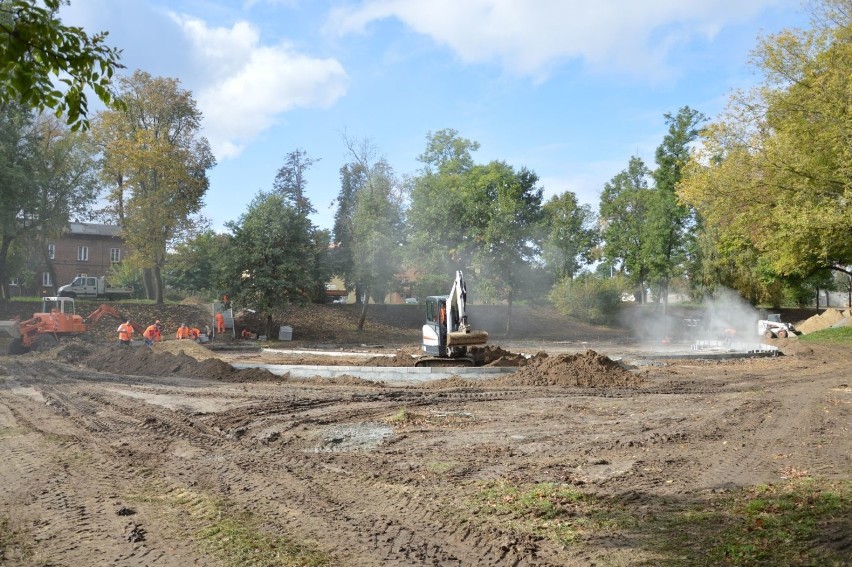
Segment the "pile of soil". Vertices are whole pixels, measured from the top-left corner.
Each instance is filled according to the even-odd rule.
[[[808,334],[835,326],[842,326],[849,318],[852,313],[849,309],[842,312],[836,309],[828,308],[821,313],[813,316],[806,320],[795,325],[796,329],[803,334]]]
[[[64,342],[55,352],[54,356],[62,361],[85,366],[96,370],[115,374],[149,376],[178,376],[192,378],[238,382],[267,381],[275,381],[283,379],[263,368],[236,369],[218,358],[195,359],[182,350],[175,354],[163,348],[158,352],[144,346],[130,347],[118,345],[106,346],[97,346],[77,340]],[[195,344],[190,341],[185,341],[186,345]],[[200,350],[205,348],[196,345]]]
[[[539,356],[548,356],[545,354],[537,355],[533,359],[529,359],[522,354],[508,351],[498,346],[487,346],[483,347],[473,347],[468,350],[475,358],[482,359],[485,366],[500,367],[519,367],[524,366]],[[385,356],[379,356],[373,357],[364,362],[363,366],[390,367],[413,367],[418,357],[424,356],[421,346],[409,346],[398,349],[393,357]]]
[[[638,388],[644,380],[640,375],[628,371],[617,362],[592,350],[588,350],[584,353],[578,354],[533,357],[528,364],[512,374],[494,380],[493,384],[499,386],[552,386],[598,388]]]

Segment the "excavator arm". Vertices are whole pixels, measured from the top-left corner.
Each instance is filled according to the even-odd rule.
[[[455,347],[479,345],[487,343],[488,333],[484,331],[475,331],[471,329],[467,319],[466,308],[466,286],[462,271],[457,271],[454,282],[446,302],[449,311],[447,321],[447,347]]]
[[[90,323],[94,323],[106,316],[111,317],[121,322],[129,321],[119,311],[110,305],[106,304],[101,304],[96,310],[89,314],[89,316],[85,320]],[[131,320],[130,323],[135,333],[143,334],[145,327]]]

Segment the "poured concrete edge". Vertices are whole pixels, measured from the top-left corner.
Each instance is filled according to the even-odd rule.
[[[344,375],[354,376],[366,380],[380,382],[419,382],[443,379],[455,376],[459,376],[466,379],[488,379],[518,371],[517,367],[383,367],[345,366],[295,365],[239,363],[232,363],[233,367],[238,369],[255,368],[265,369],[276,375],[282,376],[287,374],[295,378],[332,378]]]

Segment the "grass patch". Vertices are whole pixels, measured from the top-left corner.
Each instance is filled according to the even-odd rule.
[[[466,521],[537,539],[546,539],[566,549],[572,547],[579,552],[587,544],[617,563],[627,560],[632,565],[660,565],[673,567],[778,565],[839,567],[847,564],[852,530],[852,480],[795,478],[785,483],[759,486],[697,499],[604,497],[584,493],[564,485],[546,483],[521,485],[500,481],[477,485],[475,493],[466,501]],[[631,557],[615,556],[626,549],[619,545],[597,547],[601,541],[630,542]]]
[[[852,327],[848,326],[846,327],[830,328],[818,331],[805,335],[800,336],[799,340],[809,342],[843,343],[852,344]]]
[[[171,517],[186,537],[227,565],[240,566],[296,566],[317,567],[334,564],[333,559],[316,544],[275,532],[264,524],[261,518],[238,507],[235,503],[187,490],[166,494],[136,494],[129,500],[149,504],[158,508],[160,512]]]
[[[524,485],[516,485],[507,481],[495,481],[480,486],[480,490],[467,503],[473,515],[501,529],[547,539],[564,546],[573,545],[585,535],[619,527],[633,526],[632,518],[617,511],[604,500],[588,495],[568,486],[552,483],[539,483]]]
[[[389,417],[384,421],[389,424],[405,424],[411,422],[414,418],[411,412],[409,412],[406,408],[402,408],[393,415]]]
[[[454,462],[436,461],[431,462],[427,463],[426,468],[429,472],[437,474],[443,474],[448,472],[454,469],[458,464]]]
[[[19,564],[30,561],[33,555],[33,549],[30,543],[31,538],[11,527],[7,518],[0,517],[0,565],[15,564]]]

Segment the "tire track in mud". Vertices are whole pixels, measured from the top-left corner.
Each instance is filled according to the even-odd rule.
[[[699,487],[714,488],[732,488],[754,484],[756,479],[765,482],[774,482],[782,479],[782,466],[778,459],[800,450],[795,440],[808,439],[809,426],[818,410],[816,406],[825,394],[825,383],[819,384],[813,380],[806,382],[797,382],[779,388],[779,392],[772,388],[763,389],[760,398],[748,400],[740,407],[730,411],[716,442],[726,446],[723,450],[714,452],[714,462],[708,463],[696,480]]]

